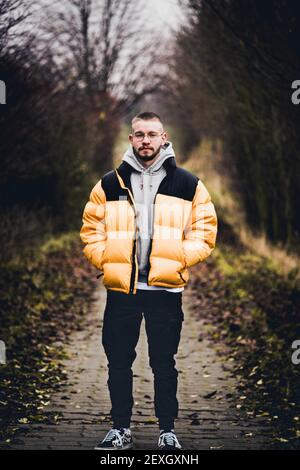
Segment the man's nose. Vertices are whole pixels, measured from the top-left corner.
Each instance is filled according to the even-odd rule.
[[[150,139],[148,135],[146,133],[143,138],[143,141],[147,140],[146,141],[146,142],[150,142]]]

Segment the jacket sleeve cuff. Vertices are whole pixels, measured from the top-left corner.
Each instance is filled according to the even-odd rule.
[[[211,253],[213,249],[209,245],[204,242],[200,240],[183,240],[183,248],[185,260],[186,267],[190,267],[202,261],[208,257]]]

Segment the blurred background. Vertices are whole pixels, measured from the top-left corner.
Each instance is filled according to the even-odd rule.
[[[42,412],[37,413],[38,394],[34,391],[47,379],[51,386],[59,376],[59,353],[45,348],[44,338],[64,337],[72,319],[82,318],[94,287],[96,271],[83,261],[79,236],[82,213],[92,187],[104,173],[116,167],[128,145],[131,117],[148,109],[160,115],[175,149],[178,164],[198,175],[209,188],[219,219],[218,243],[212,258],[226,288],[220,295],[224,299],[231,295],[230,306],[221,305],[215,337],[236,346],[238,337],[244,339],[244,356],[240,360],[248,376],[252,370],[253,390],[258,387],[258,408],[272,419],[282,418],[279,441],[290,446],[298,441],[299,369],[290,360],[292,342],[300,337],[299,241],[300,229],[299,204],[300,180],[300,105],[294,104],[292,83],[300,78],[300,3],[290,0],[241,1],[235,0],[151,0],[70,0],[52,1],[0,0],[0,79],[5,85],[5,104],[0,104],[0,229],[1,299],[0,304],[1,338],[6,340],[11,362],[5,369],[0,398],[5,410],[2,414],[3,427],[13,419],[43,419]],[[34,373],[34,385],[24,390],[21,385]],[[245,313],[241,306],[245,299],[253,301]],[[235,297],[234,314],[222,315],[230,310]],[[34,372],[44,368],[44,376]],[[21,366],[27,356],[27,369]]]
[[[268,0],[264,2],[186,1],[167,0],[159,2],[68,0],[59,2],[10,0],[2,0],[0,6],[1,23],[0,36],[0,76],[6,87],[6,105],[0,106],[1,204],[1,246],[7,246],[0,256],[5,259],[28,250],[51,234],[79,229],[81,212],[90,186],[117,163],[127,145],[128,126],[133,115],[143,109],[152,109],[161,114],[170,138],[176,146],[178,160],[203,175],[222,211],[252,246],[254,241],[258,249],[273,250],[277,246],[287,251],[284,258],[288,268],[294,266],[295,259],[289,250],[299,251],[299,219],[297,212],[299,181],[299,108],[291,102],[292,83],[299,76],[299,9],[297,2]]]

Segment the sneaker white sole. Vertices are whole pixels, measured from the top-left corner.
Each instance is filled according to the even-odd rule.
[[[164,451],[168,451],[177,450],[175,451],[183,450],[182,446],[180,447],[175,447],[171,449],[163,447],[157,447],[158,450]]]
[[[121,447],[104,447],[98,446],[94,447],[94,450],[125,450],[130,449],[134,447],[134,445],[132,442]]]

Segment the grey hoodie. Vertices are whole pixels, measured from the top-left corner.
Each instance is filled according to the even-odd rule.
[[[137,209],[137,223],[139,231],[139,236],[137,242],[137,255],[139,271],[138,276],[139,286],[147,284],[148,273],[149,269],[149,252],[150,244],[153,228],[153,219],[154,199],[161,182],[166,175],[166,169],[162,166],[165,160],[169,158],[175,158],[175,154],[171,142],[167,141],[162,148],[158,157],[150,167],[145,168],[134,154],[132,144],[125,153],[122,160],[130,164],[134,170],[131,174],[131,184],[134,198]],[[182,291],[184,288],[172,288],[166,290],[178,291]]]

